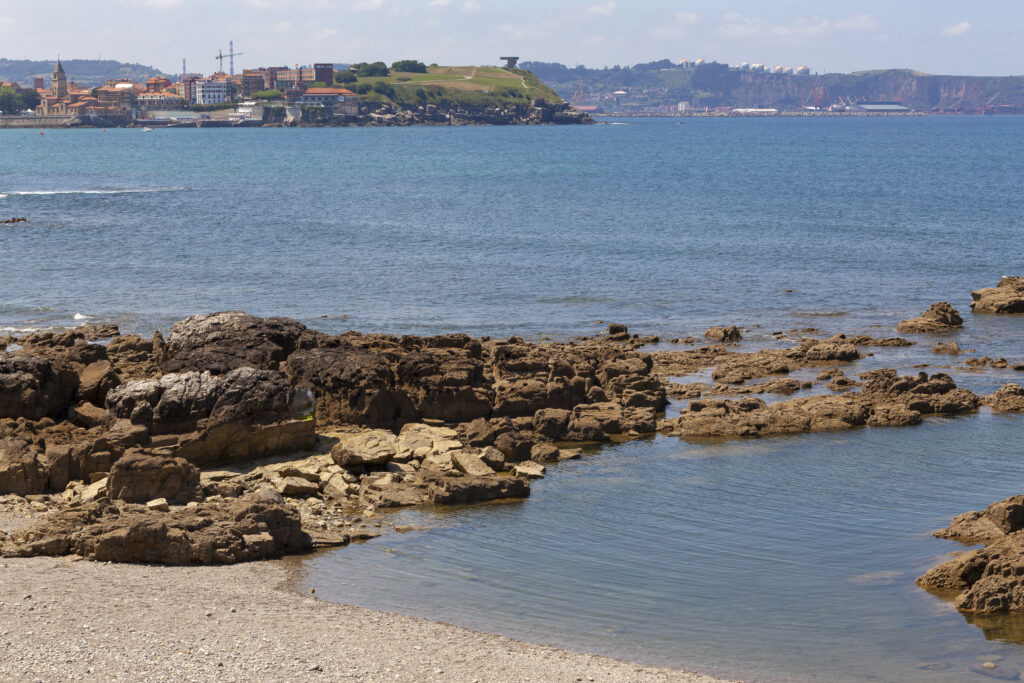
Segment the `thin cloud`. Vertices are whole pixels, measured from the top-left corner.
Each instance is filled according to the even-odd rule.
[[[465,0],[462,6],[461,11],[466,14],[472,14],[476,13],[480,11],[480,4],[474,0]]]
[[[855,14],[836,20],[818,17],[798,17],[787,23],[772,23],[762,19],[748,17],[737,12],[730,12],[723,15],[723,22],[717,33],[731,37],[746,37],[769,36],[784,38],[812,38],[840,32],[873,30],[880,25],[879,21],[870,14]]]
[[[963,21],[947,26],[941,30],[940,35],[948,37],[958,37],[966,34],[972,30],[972,24],[968,21]]]
[[[611,1],[592,4],[586,8],[587,15],[596,16],[603,16],[605,17],[613,15],[616,11],[616,2]]]
[[[441,8],[449,6],[451,4],[451,0],[431,0],[426,7],[431,8]]]

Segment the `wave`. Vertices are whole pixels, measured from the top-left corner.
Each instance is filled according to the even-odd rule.
[[[159,188],[112,188],[68,190],[46,190],[10,191],[0,192],[0,199],[16,196],[40,196],[63,195],[112,195],[167,192],[176,192],[187,191],[187,188],[175,187],[163,187]]]
[[[71,317],[75,320],[85,320],[90,319],[93,317],[79,313],[76,313]]]

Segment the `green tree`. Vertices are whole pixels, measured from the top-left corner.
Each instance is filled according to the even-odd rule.
[[[399,60],[392,64],[391,69],[398,72],[419,73],[427,73],[427,68],[424,63],[416,60]]]
[[[0,87],[0,114],[15,114],[21,111],[25,108],[24,103],[19,93],[9,86]]]
[[[383,81],[375,81],[372,86],[372,90],[391,99],[395,99],[395,91],[392,85]]]
[[[357,69],[357,75],[360,77],[385,77],[389,75],[389,70],[387,66],[384,62],[376,61],[378,62],[368,63],[365,62],[354,65]]]
[[[334,82],[340,85],[354,83],[357,81],[357,76],[350,71],[346,70],[344,71],[339,71],[334,74]]]
[[[371,84],[366,82],[355,83],[355,85],[353,88],[354,92],[358,94],[365,94],[371,91]]]
[[[283,99],[283,92],[279,90],[271,90],[267,91],[260,91],[253,94],[252,97],[254,99],[271,100],[278,99]]]

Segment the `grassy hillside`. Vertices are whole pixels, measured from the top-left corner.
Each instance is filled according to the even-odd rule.
[[[364,101],[392,102],[404,106],[417,106],[423,104],[461,104],[469,106],[491,106],[528,105],[532,100],[540,98],[556,103],[563,101],[558,94],[531,72],[519,69],[511,71],[497,67],[441,66],[428,68],[427,73],[392,72],[386,77],[362,77],[347,87],[359,93]]]
[[[82,86],[91,87],[101,85],[104,81],[122,78],[129,78],[137,82],[144,82],[152,76],[167,75],[152,66],[130,63],[125,63],[114,60],[73,60],[62,60],[62,65],[69,80],[77,83]],[[46,61],[0,59],[0,81],[14,81],[25,87],[31,87],[33,76],[44,76],[47,87],[56,62]]]

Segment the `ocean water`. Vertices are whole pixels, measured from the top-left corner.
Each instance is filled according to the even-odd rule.
[[[750,328],[743,349],[771,344],[770,331],[803,328],[893,336],[895,323],[945,299],[966,315],[965,329],[951,338],[981,354],[1024,361],[1024,318],[970,315],[968,291],[1020,272],[1024,120],[1013,116],[848,119],[625,119],[590,127],[323,129],[0,131],[0,219],[23,215],[29,222],[0,227],[0,333],[102,320],[145,335],[197,312],[231,309],[295,317],[318,329],[566,338],[601,331],[610,320],[665,338],[700,334],[710,324],[738,324]],[[970,680],[981,661],[998,661],[1000,674],[1024,670],[1024,627],[1015,619],[970,623],[944,600],[916,588],[913,579],[959,546],[928,535],[955,514],[1022,491],[1024,420],[983,410],[975,415],[930,421],[919,427],[700,444],[659,437],[608,447],[551,468],[525,503],[399,512],[383,519],[421,529],[299,560],[305,582],[323,597],[433,618],[531,640],[673,666],[692,667],[751,680]],[[880,349],[848,371],[929,364],[981,393],[1021,376],[1009,370],[966,373],[928,351],[937,338],[922,334],[910,349]]]

